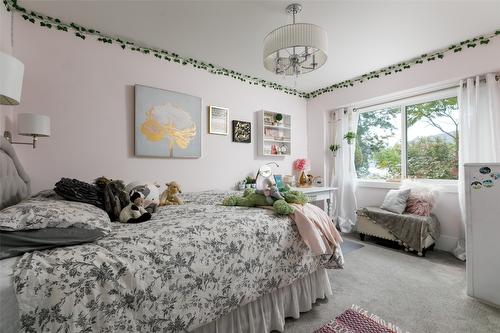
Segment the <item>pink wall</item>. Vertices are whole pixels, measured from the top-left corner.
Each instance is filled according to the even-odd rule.
[[[44,114],[50,116],[52,124],[52,137],[40,139],[38,147],[34,150],[27,146],[17,146],[16,150],[32,179],[34,191],[52,187],[57,180],[63,176],[91,180],[101,175],[130,181],[135,180],[166,181],[177,180],[186,191],[210,189],[228,189],[245,176],[256,171],[259,166],[274,159],[282,166],[275,173],[290,174],[292,160],[307,156],[306,115],[306,100],[269,89],[250,85],[228,78],[159,60],[153,57],[122,50],[117,46],[108,46],[93,40],[82,41],[71,34],[50,30],[28,23],[16,16],[14,55],[25,64],[25,72],[22,104],[13,113],[28,112]],[[178,159],[138,158],[133,155],[134,84],[141,84],[198,96],[203,98],[202,121],[202,159]],[[256,120],[255,111],[265,109],[292,114],[292,157],[269,159],[257,156]],[[252,121],[252,144],[232,143],[230,136],[208,135],[207,130],[208,105],[229,107],[231,119]]]
[[[397,74],[367,82],[357,86],[343,89],[308,100],[307,106],[308,128],[308,151],[312,164],[312,172],[317,175],[326,175],[327,169],[328,143],[327,132],[327,113],[336,108],[365,100],[441,82],[453,80],[457,81],[462,78],[488,72],[496,72],[500,70],[500,38],[495,38],[489,45],[466,50],[460,53],[448,55],[442,60],[423,64]],[[442,192],[435,212],[441,223],[442,236],[437,243],[437,247],[451,252],[462,233],[462,229],[457,191]],[[358,205],[361,207],[371,205],[380,205],[389,188],[364,187],[360,186],[357,191]]]
[[[3,5],[0,5],[0,51],[11,55],[11,25],[10,14]],[[7,125],[9,125],[7,120],[11,118],[12,107],[3,105],[0,105],[0,135],[4,136],[3,135],[5,129]]]

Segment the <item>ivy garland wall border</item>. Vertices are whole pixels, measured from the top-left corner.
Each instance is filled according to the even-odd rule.
[[[195,68],[207,71],[212,74],[226,76],[253,85],[257,85],[304,98],[314,98],[323,94],[331,92],[337,89],[346,88],[371,80],[398,73],[417,65],[442,59],[448,54],[458,53],[468,48],[487,45],[494,38],[500,36],[500,29],[488,34],[465,40],[442,49],[425,54],[397,64],[364,74],[360,76],[309,92],[300,91],[272,82],[209,63],[192,58],[183,57],[176,53],[157,48],[147,47],[136,42],[108,35],[94,29],[84,27],[74,23],[67,23],[59,19],[27,9],[18,5],[17,0],[2,0],[7,11],[18,12],[23,19],[46,28],[67,32],[73,32],[76,37],[84,40],[88,37],[94,37],[97,41],[107,44],[115,44],[123,49],[137,52],[170,62],[177,63],[181,65],[190,65]]]

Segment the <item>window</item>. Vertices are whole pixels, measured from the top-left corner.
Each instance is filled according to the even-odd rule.
[[[362,179],[373,179],[398,180],[402,178],[433,179],[443,179],[452,180],[458,178],[458,106],[456,97],[446,97],[446,98],[426,100],[413,100],[411,104],[405,104],[368,110],[359,114],[355,155],[355,164],[358,177]]]

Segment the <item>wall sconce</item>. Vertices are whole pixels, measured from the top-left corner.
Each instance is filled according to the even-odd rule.
[[[50,118],[47,116],[28,113],[20,113],[17,120],[18,130],[18,135],[28,136],[32,136],[32,142],[13,142],[11,133],[8,131],[4,131],[4,138],[12,144],[18,144],[31,145],[36,149],[36,143],[39,137],[49,137],[51,133],[50,126]]]

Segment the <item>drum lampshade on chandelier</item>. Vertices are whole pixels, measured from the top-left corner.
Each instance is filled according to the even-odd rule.
[[[268,34],[264,40],[264,46],[263,59],[265,68],[274,73],[280,75],[298,75],[310,72],[319,68],[326,62],[327,58],[328,41],[326,31],[317,25],[305,23],[295,23],[295,15],[301,11],[302,6],[298,4],[292,4],[286,7],[287,14],[293,14],[293,24],[286,25],[278,28]]]

